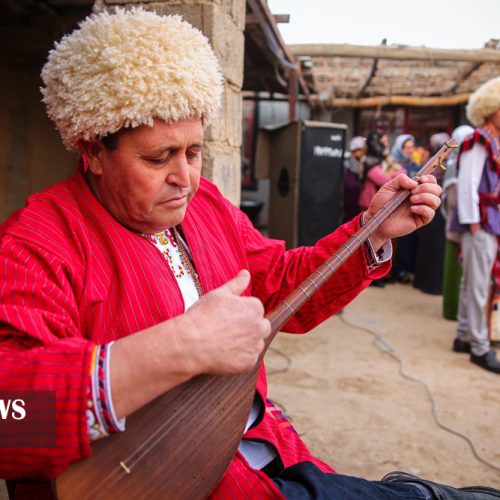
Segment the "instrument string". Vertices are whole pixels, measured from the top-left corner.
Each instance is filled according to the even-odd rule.
[[[399,364],[399,372],[400,376],[408,380],[419,384],[423,386],[430,401],[433,418],[437,426],[445,431],[458,437],[467,443],[472,453],[477,460],[492,469],[496,471],[500,472],[500,466],[493,463],[484,458],[480,455],[471,439],[464,434],[442,423],[437,411],[437,405],[436,400],[429,386],[422,380],[412,375],[409,375],[405,370],[403,360],[399,357],[394,349],[381,334],[376,331],[347,320],[344,313],[340,313],[339,318],[345,324],[350,327],[367,333],[373,337],[373,344],[383,352],[387,354]]]

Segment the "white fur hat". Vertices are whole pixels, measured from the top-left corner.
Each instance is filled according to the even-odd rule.
[[[481,127],[484,125],[486,118],[495,112],[500,108],[500,76],[492,79],[486,82],[482,85],[470,96],[466,110],[469,121],[476,127]]]
[[[124,127],[134,127],[145,124],[152,127],[154,117],[170,122],[197,117],[201,118],[205,126],[211,121],[220,105],[223,88],[223,79],[218,62],[207,40],[201,32],[177,16],[161,16],[136,7],[130,10],[119,9],[113,14],[106,12],[92,15],[85,19],[76,30],[62,39],[49,54],[48,60],[41,73],[45,87],[41,89],[49,117],[54,121],[68,150],[77,151],[79,140],[87,141],[113,133]]]

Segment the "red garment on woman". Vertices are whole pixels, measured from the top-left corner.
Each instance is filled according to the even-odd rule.
[[[369,206],[372,199],[380,188],[382,186],[387,182],[401,174],[406,174],[406,169],[403,168],[387,173],[383,171],[381,165],[376,165],[369,170],[364,181],[359,198],[358,202],[360,210],[365,211]]]
[[[91,452],[85,415],[91,351],[94,345],[108,343],[183,313],[184,305],[176,280],[163,256],[152,243],[119,224],[94,197],[80,169],[73,178],[30,197],[26,207],[12,215],[0,228],[0,388],[10,390],[55,390],[57,397],[57,447],[53,449],[0,448],[0,477],[56,477],[72,462],[87,457]],[[310,248],[299,248],[286,252],[283,242],[263,238],[253,227],[245,215],[229,203],[210,182],[202,179],[200,189],[189,206],[182,227],[205,292],[217,288],[232,278],[243,268],[249,269],[252,276],[252,294],[260,298],[268,311],[290,292],[359,227],[359,218],[345,225]],[[388,263],[369,273],[363,249],[351,256],[346,264],[299,312],[283,329],[290,332],[304,332],[314,327],[350,302],[372,279],[382,276],[388,269]],[[312,456],[290,425],[283,425],[282,417],[270,406],[259,424],[247,432],[245,437],[266,440],[275,446],[286,466],[305,460],[312,460],[325,470],[332,470]],[[281,497],[271,480],[262,472],[251,469],[239,452],[213,495],[218,498],[253,497]],[[256,386],[261,396],[266,401],[267,385],[263,367]]]

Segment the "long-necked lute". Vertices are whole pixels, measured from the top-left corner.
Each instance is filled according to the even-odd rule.
[[[255,367],[247,373],[235,376],[200,375],[159,397],[127,418],[127,430],[94,443],[92,456],[69,467],[55,482],[58,500],[81,499],[131,499],[144,498],[187,499],[191,500],[206,498],[217,485],[237,450],[253,402],[258,371],[265,351],[278,331],[298,310],[369,237],[410,195],[410,191],[402,190],[389,201],[324,263],[267,315],[273,331],[267,340],[266,347]],[[418,171],[417,176],[434,173],[456,144],[450,140]]]

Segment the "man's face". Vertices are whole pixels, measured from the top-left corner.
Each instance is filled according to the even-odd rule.
[[[497,111],[488,117],[487,122],[488,124],[488,122],[496,128],[496,130],[500,132],[500,107]]]
[[[121,224],[135,231],[147,233],[158,233],[183,221],[188,205],[199,187],[202,161],[201,156],[203,137],[203,127],[200,119],[190,119],[168,124],[161,120],[156,119],[153,127],[141,126],[119,134],[117,149],[110,151],[98,141],[88,146],[85,150],[89,159],[90,183],[97,197],[105,207]]]

